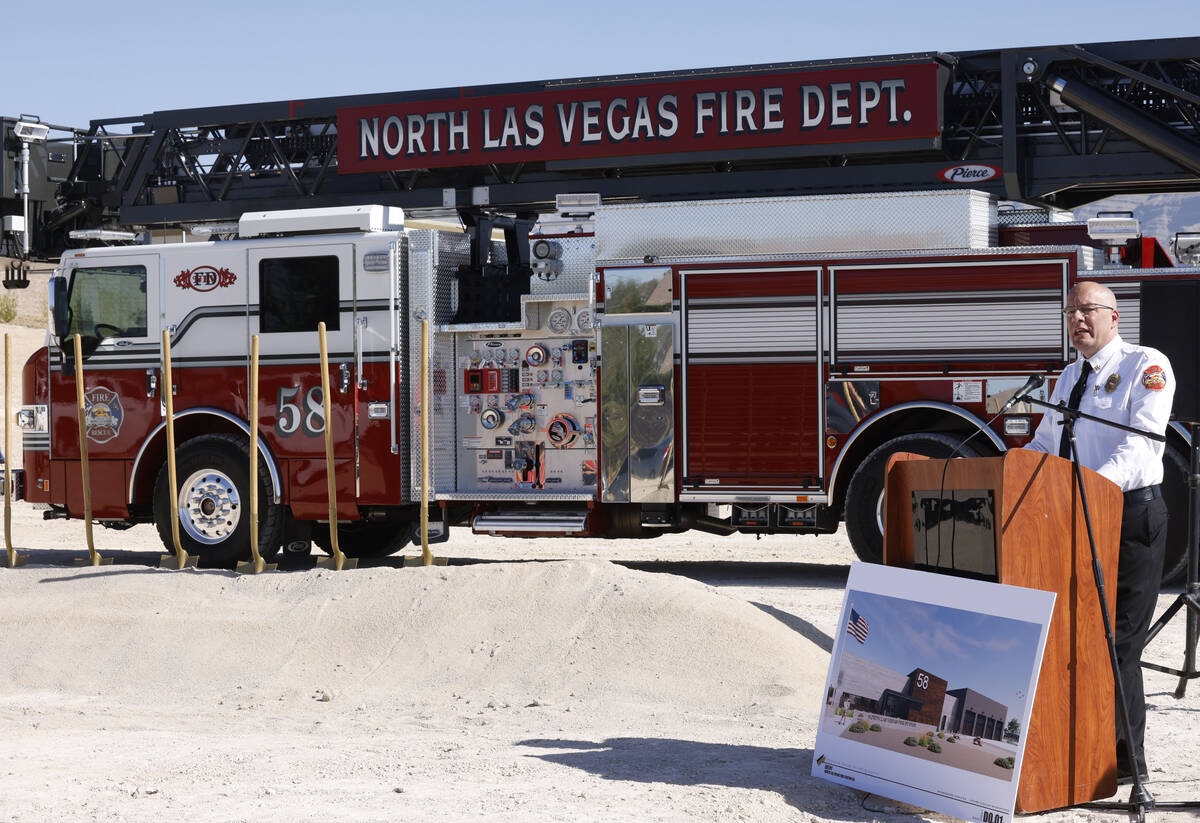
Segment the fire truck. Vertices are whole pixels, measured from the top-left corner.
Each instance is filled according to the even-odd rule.
[[[83,514],[72,335],[80,334],[93,519],[115,528],[153,521],[167,542],[177,516],[187,552],[225,564],[249,550],[249,484],[259,484],[259,545],[266,554],[329,544],[324,432],[333,433],[338,545],[350,556],[394,553],[413,539],[425,474],[442,537],[453,524],[500,536],[648,537],[691,528],[718,534],[831,532],[843,521],[860,557],[880,558],[883,466],[899,450],[936,456],[997,454],[1027,442],[1039,415],[1026,404],[999,410],[1032,373],[1055,377],[1072,357],[1061,312],[1067,290],[1082,278],[1102,281],[1117,293],[1123,337],[1138,341],[1143,283],[1197,279],[1121,216],[1076,223],[1065,209],[1114,193],[1200,190],[1200,42],[1197,38],[951,54],[935,53],[156,112],[131,121],[102,120],[70,137],[74,161],[52,204],[21,204],[31,218],[14,222],[43,253],[68,244],[51,283],[53,321],[46,346],[24,366],[22,495],[56,518]],[[1166,577],[1184,569],[1188,429],[1176,422],[1168,433],[1166,493],[1173,519]],[[257,478],[248,478],[250,340],[261,341]],[[165,392],[172,392],[179,489],[166,480]],[[316,327],[328,330],[331,415],[326,420]],[[164,386],[161,332],[170,333],[174,385]],[[158,242],[189,226],[209,239]],[[134,227],[154,241],[130,244]]]
[[[968,190],[606,205],[593,195],[561,196],[556,213],[536,222],[478,220],[466,230],[405,227],[403,212],[382,206],[248,213],[221,240],[82,249],[65,253],[52,281],[53,333],[23,371],[24,499],[73,518],[83,511],[72,336],[80,334],[93,517],[111,527],[153,521],[169,547],[173,517],[179,517],[185,550],[213,562],[229,563],[249,551],[248,484],[259,484],[259,544],[266,555],[329,544],[323,432],[333,432],[339,545],[351,557],[392,553],[410,542],[419,518],[422,417],[427,417],[430,489],[442,527],[459,524],[503,536],[643,537],[692,528],[719,534],[832,532],[843,518],[859,556],[880,559],[883,464],[896,452],[973,456],[994,454],[1027,443],[1037,417],[1025,403],[996,414],[1030,373],[1056,374],[1070,359],[1062,307],[1067,290],[1081,278],[1103,281],[1117,293],[1124,335],[1137,340],[1140,284],[1152,278],[1197,278],[1197,269],[1106,267],[1107,252],[1086,241],[1087,225],[1053,221],[1046,212],[1003,213],[989,194]],[[260,337],[259,477],[248,478],[250,336]],[[1186,432],[1179,429],[1168,450],[1169,496],[1179,504],[1186,475]],[[168,486],[164,395],[173,392],[179,489]],[[327,326],[331,418],[325,418],[316,327]],[[170,334],[174,386],[163,384],[162,330]],[[430,323],[429,362],[421,364],[422,323]],[[422,365],[430,371],[428,397],[421,390]]]

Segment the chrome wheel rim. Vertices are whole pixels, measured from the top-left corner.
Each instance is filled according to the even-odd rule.
[[[200,543],[210,545],[219,543],[228,539],[236,529],[240,518],[240,497],[235,484],[225,473],[211,469],[194,472],[181,484],[178,500],[178,511],[181,527],[190,538]]]

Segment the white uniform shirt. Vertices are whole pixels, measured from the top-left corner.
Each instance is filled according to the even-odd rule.
[[[1092,367],[1079,407],[1081,412],[1147,431],[1164,434],[1170,418],[1175,383],[1169,362],[1164,354],[1154,349],[1129,344],[1117,336],[1089,359]],[[1075,425],[1076,442],[1081,464],[1096,471],[1126,491],[1162,483],[1164,443],[1085,419],[1079,419]],[[1063,429],[1060,412],[1046,411],[1028,448],[1058,455]],[[1059,377],[1049,402],[1066,404],[1082,369],[1083,357],[1068,365]]]

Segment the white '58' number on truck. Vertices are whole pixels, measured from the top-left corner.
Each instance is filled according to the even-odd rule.
[[[301,429],[306,436],[315,437],[323,433],[325,425],[322,390],[320,386],[314,386],[304,393],[303,408],[297,401],[303,390],[302,386],[280,387],[277,394],[276,421],[275,428],[280,437],[289,437]]]

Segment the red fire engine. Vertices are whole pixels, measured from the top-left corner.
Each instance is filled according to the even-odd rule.
[[[1140,282],[1198,276],[1196,270],[1107,267],[1105,250],[1087,240],[1087,227],[1041,211],[1003,212],[984,192],[957,190],[888,195],[852,195],[604,205],[595,196],[563,196],[554,215],[537,223],[480,221],[468,231],[405,227],[400,210],[377,207],[248,213],[225,240],[76,250],[65,254],[52,282],[54,332],[24,369],[24,498],[64,517],[83,511],[71,335],[81,334],[93,517],[111,527],[153,521],[170,547],[172,517],[180,516],[184,549],[211,562],[230,562],[248,551],[249,342],[261,338],[259,421],[260,544],[265,554],[328,543],[324,448],[324,428],[332,425],[340,548],[351,556],[391,553],[413,538],[420,496],[420,416],[429,415],[431,492],[443,521],[498,535],[645,536],[692,528],[718,533],[830,532],[843,520],[860,557],[879,558],[882,467],[893,452],[986,455],[1025,444],[1037,419],[1024,404],[995,414],[1031,372],[1055,375],[1070,358],[1061,305],[1076,280],[1101,279],[1118,294],[1122,334],[1137,340]],[[166,476],[164,392],[173,391],[179,486],[173,494]],[[1186,464],[1184,431],[1172,431],[1168,459],[1170,497],[1181,503]],[[315,329],[322,320],[328,329],[332,419],[325,420]],[[418,316],[431,322],[431,397],[421,397]],[[162,385],[161,330],[170,331],[174,387]],[[507,242],[491,241],[498,224]]]
[[[1118,294],[1121,335],[1137,341],[1142,283],[1197,278],[1196,269],[1173,268],[1158,244],[1113,216],[1087,228],[1062,211],[1111,194],[1200,190],[1200,37],[956,53],[945,52],[301,100],[151,113],[131,120],[103,119],[51,146],[44,123],[0,119],[22,186],[0,190],[0,246],[58,255],[76,229],[91,243],[113,241],[115,229],[207,226],[214,241],[67,250],[53,280],[54,330],[24,372],[24,496],[59,517],[83,514],[72,348],[66,338],[80,334],[94,518],[113,527],[152,521],[166,537],[178,512],[187,551],[224,563],[247,551],[249,340],[261,338],[259,500],[263,552],[328,542],[324,429],[333,433],[339,544],[350,555],[393,552],[412,538],[425,468],[442,521],[500,535],[648,536],[691,527],[717,533],[830,532],[843,520],[860,557],[879,558],[882,468],[891,453],[989,455],[1026,443],[1038,415],[1028,406],[997,411],[1032,372],[1055,376],[1072,357],[1060,312],[1067,289],[1082,277],[1104,281]],[[1172,424],[1165,486],[1172,517],[1166,576],[1178,576],[1185,560],[1188,431]],[[180,488],[165,480],[165,392],[172,391]],[[331,417],[326,421],[315,328],[329,330]],[[421,323],[430,323],[432,381],[427,398],[418,382]],[[171,333],[175,385],[163,386],[162,331]],[[417,227],[415,218],[460,218],[462,229]],[[1000,200],[1040,207],[1002,212]],[[4,285],[24,282],[14,267]]]

